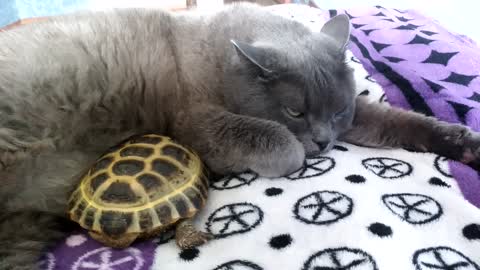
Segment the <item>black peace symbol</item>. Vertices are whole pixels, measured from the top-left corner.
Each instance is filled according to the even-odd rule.
[[[208,232],[213,234],[217,238],[224,238],[235,234],[246,233],[259,225],[263,219],[263,211],[257,206],[250,203],[236,203],[222,206],[213,212],[209,217],[206,224],[206,228]]]
[[[378,270],[375,260],[367,253],[359,249],[355,249],[344,247],[340,247],[342,248],[326,249],[312,255],[304,264],[302,270],[352,270],[356,269],[369,270]]]
[[[331,170],[335,165],[335,160],[329,157],[318,156],[318,157],[309,158],[304,161],[304,165],[298,170],[287,176],[287,179],[294,180],[309,178],[322,175]]]
[[[360,60],[353,56],[350,58],[351,61],[356,63],[361,64]]]
[[[441,206],[437,201],[432,198],[425,195],[417,194],[403,193],[398,194],[387,194],[382,196],[382,201],[392,213],[398,216],[403,220],[409,223],[414,224],[424,224],[435,220],[439,218],[443,213]]]
[[[412,261],[416,268],[416,270],[427,270],[431,269],[448,270],[480,270],[480,267],[474,262],[466,256],[460,252],[449,247],[441,246],[437,247],[433,247],[420,250],[416,251],[413,256],[413,261]]]
[[[212,182],[211,186],[213,189],[220,190],[224,190],[237,188],[245,185],[249,185],[253,182],[258,179],[258,174],[251,172],[244,172],[246,173],[236,174],[230,175],[221,179],[217,181]]]
[[[263,270],[263,268],[252,262],[243,260],[235,260],[223,264],[215,268],[214,270]]]
[[[364,78],[367,80],[371,82],[375,83],[378,82],[374,79],[373,79],[371,75],[368,75]]]
[[[353,203],[351,198],[341,193],[333,191],[318,191],[310,194],[299,199],[294,206],[293,213],[296,218],[301,221],[308,224],[325,225],[333,223],[348,216],[352,213]]]
[[[443,176],[447,177],[452,178],[452,175],[449,173],[448,164],[449,159],[445,157],[441,156],[437,156],[434,161],[434,166]]]
[[[379,99],[378,103],[379,102],[380,103],[384,103],[388,102],[388,100],[385,93],[383,93]]]
[[[372,172],[378,176],[383,178],[392,179],[400,178],[408,175],[412,173],[413,168],[409,163],[396,159],[384,157],[378,157],[374,158],[370,158],[362,160],[362,165],[368,170]]]

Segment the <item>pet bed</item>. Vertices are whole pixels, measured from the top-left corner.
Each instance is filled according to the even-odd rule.
[[[112,250],[93,241],[82,231],[74,233],[45,255],[42,265],[43,269],[162,270],[294,270],[347,269],[351,270],[410,269],[480,270],[480,194],[480,182],[477,172],[463,165],[433,154],[409,152],[405,150],[384,150],[359,147],[340,142],[330,153],[306,160],[304,168],[287,177],[276,179],[265,179],[249,173],[233,175],[212,184],[210,201],[197,221],[197,226],[214,234],[217,238],[203,247],[180,251],[176,247],[171,234],[167,233],[156,239],[135,244],[124,250]],[[298,5],[280,5],[268,8],[273,12],[304,23],[316,31],[331,16],[345,12],[351,19],[352,31],[348,62],[355,70],[359,95],[366,95],[374,102],[388,102],[393,105],[435,116],[443,120],[464,123],[476,130],[480,129],[480,86],[479,71],[480,57],[479,48],[472,41],[449,32],[433,21],[415,12],[375,7],[364,9],[338,10],[324,10]]]

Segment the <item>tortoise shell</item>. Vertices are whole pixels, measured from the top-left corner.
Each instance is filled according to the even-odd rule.
[[[117,236],[129,233],[142,234],[149,234],[166,228],[182,219],[193,217],[205,204],[207,197],[208,186],[205,178],[202,174],[202,163],[196,154],[177,144],[167,137],[149,134],[132,138],[121,144],[111,149],[94,163],[92,167],[84,174],[78,187],[72,194],[69,201],[68,212],[72,220],[78,223],[85,229],[110,236]]]

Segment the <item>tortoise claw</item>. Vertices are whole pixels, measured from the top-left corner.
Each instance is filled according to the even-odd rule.
[[[175,239],[176,237],[176,243],[179,248],[184,249],[188,249],[202,245],[213,239],[214,237],[212,234],[196,230],[190,220],[186,220],[181,222],[177,225]]]

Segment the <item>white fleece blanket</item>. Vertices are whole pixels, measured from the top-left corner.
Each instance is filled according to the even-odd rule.
[[[451,177],[445,160],[432,154],[415,153],[402,150],[384,150],[359,147],[340,142],[329,154],[307,160],[304,168],[288,177],[276,179],[267,179],[248,174],[232,176],[212,184],[210,199],[206,208],[198,219],[197,226],[214,234],[217,239],[197,249],[179,252],[172,240],[157,247],[153,270],[286,270],[295,269],[310,270],[343,269],[347,270],[408,269],[480,270],[480,242],[467,239],[468,231],[475,231],[475,225],[467,226],[480,220],[480,211],[463,198],[455,180]],[[373,102],[384,101],[382,88],[367,76],[366,69],[351,59],[349,63],[355,69],[359,93],[368,88]],[[316,10],[305,7],[287,5],[273,8],[278,13],[289,17],[293,14],[301,14],[298,19],[314,29],[320,29],[319,15]]]

